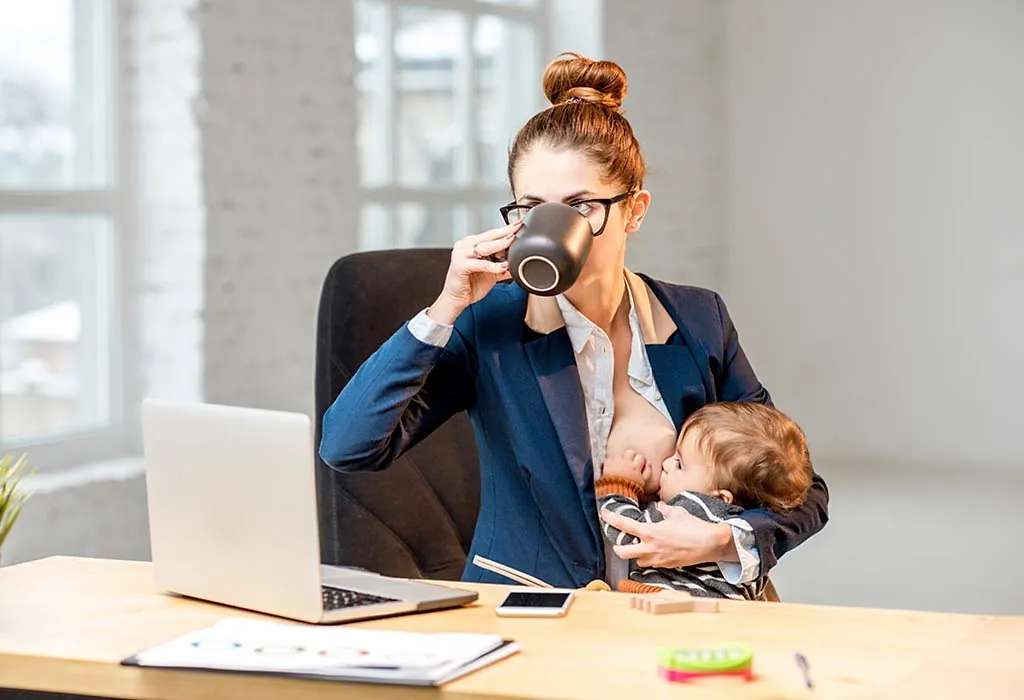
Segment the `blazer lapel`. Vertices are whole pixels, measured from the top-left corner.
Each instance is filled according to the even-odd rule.
[[[655,302],[674,324],[677,333],[668,339],[668,343],[652,353],[652,346],[648,345],[648,350],[656,380],[660,391],[664,395],[668,386],[662,382],[659,371],[666,377],[666,381],[675,381],[684,380],[688,384],[681,384],[669,390],[674,392],[681,387],[693,384],[694,374],[703,392],[703,400],[686,411],[686,415],[703,405],[717,401],[717,394],[714,381],[711,375],[709,354],[706,349],[690,332],[679,316],[677,308],[671,304],[655,282],[645,275],[638,275],[644,282],[652,297],[652,304]],[[676,416],[671,405],[669,409],[675,420]],[[684,349],[689,356],[681,354]],[[656,362],[654,355],[660,356]]]
[[[684,419],[706,403],[706,393],[702,378],[689,348],[679,340],[679,344],[647,345],[647,351],[655,381],[672,418],[677,432],[681,427]]]
[[[706,402],[706,389],[700,371],[698,357],[691,350],[691,339],[671,307],[657,293],[651,280],[626,270],[626,282],[630,288],[655,381],[678,431],[686,417]]]
[[[529,296],[525,321],[531,337],[523,345],[534,374],[548,415],[557,435],[565,461],[563,465],[551,465],[541,473],[533,469],[533,477],[539,476],[545,481],[532,487],[545,518],[555,522],[562,521],[563,527],[556,530],[575,540],[573,547],[579,553],[588,553],[580,561],[598,560],[603,567],[603,551],[596,506],[593,466],[584,395],[572,345],[554,298]],[[562,481],[568,476],[575,489],[582,518],[566,518],[567,513],[551,513],[550,507],[563,510],[570,505],[562,501],[551,504],[548,499],[559,494],[568,495]],[[565,470],[552,473],[552,468]],[[584,522],[583,530],[576,529]]]
[[[546,407],[559,439],[568,467],[579,489],[592,485],[593,471],[584,397],[572,347],[567,333],[564,327],[525,343],[526,353],[535,374]]]

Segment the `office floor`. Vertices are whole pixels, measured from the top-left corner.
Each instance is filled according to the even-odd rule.
[[[1024,530],[1024,466],[999,468],[931,467],[910,465],[870,466],[846,465],[817,466],[831,487],[830,523],[822,533],[783,558],[773,578],[783,600],[865,606],[971,612],[1024,614],[1024,549],[1019,538]]]

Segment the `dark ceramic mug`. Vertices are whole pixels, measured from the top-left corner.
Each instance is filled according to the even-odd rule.
[[[530,293],[541,296],[552,296],[565,292],[575,283],[585,263],[593,243],[593,230],[587,219],[573,207],[557,202],[545,202],[532,207],[526,215],[523,223],[507,253],[509,270],[514,281]]]

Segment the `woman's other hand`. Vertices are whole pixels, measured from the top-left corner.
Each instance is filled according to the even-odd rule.
[[[723,523],[711,523],[698,518],[679,508],[661,503],[657,506],[666,519],[656,523],[639,522],[606,510],[601,511],[601,517],[611,526],[640,540],[637,544],[618,546],[614,548],[616,555],[623,559],[635,559],[640,567],[677,568],[712,562],[738,561],[738,556],[733,539],[730,525]]]
[[[453,247],[451,261],[441,294],[428,310],[428,315],[437,322],[447,325],[452,325],[465,308],[483,298],[499,281],[510,279],[507,262],[497,262],[487,257],[508,250],[523,222],[518,222],[479,234],[468,236],[457,242]]]

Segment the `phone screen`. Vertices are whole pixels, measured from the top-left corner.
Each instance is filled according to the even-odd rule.
[[[556,609],[560,608],[565,604],[571,593],[559,592],[518,592],[514,591],[509,593],[505,600],[502,602],[501,607],[531,608],[552,608]]]

